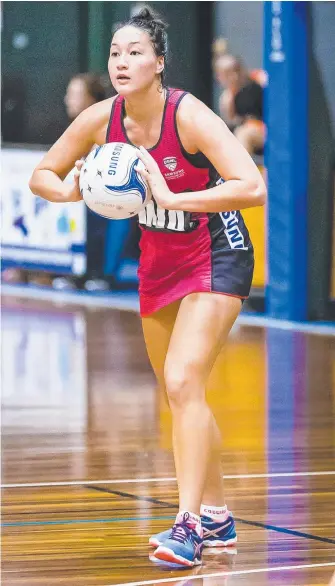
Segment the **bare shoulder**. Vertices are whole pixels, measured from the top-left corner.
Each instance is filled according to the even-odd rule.
[[[200,100],[191,94],[186,94],[184,98],[182,99],[178,108],[176,118],[179,135],[185,149],[190,153],[197,152],[199,146],[198,142],[199,138],[199,134],[207,134],[212,129],[216,128],[216,130],[223,124],[222,119],[218,116],[207,106]]]
[[[184,98],[181,101],[177,113],[177,121],[181,124],[193,124],[196,118],[206,116],[204,117],[217,118],[216,114],[207,106],[200,100],[191,94],[186,94]]]
[[[258,183],[263,181],[258,169],[250,156],[229,129],[223,120],[202,102],[188,93],[182,100],[177,113],[177,126],[180,138],[185,149],[190,153],[202,152],[212,164],[219,174],[226,179],[246,178],[251,181]]]

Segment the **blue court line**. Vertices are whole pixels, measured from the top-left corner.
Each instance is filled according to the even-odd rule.
[[[1,527],[14,527],[37,526],[64,525],[80,524],[101,523],[134,522],[160,520],[174,520],[176,515],[166,515],[164,516],[134,517],[118,517],[102,519],[84,519],[80,520],[76,519],[70,520],[37,521],[19,522],[9,522],[1,523]],[[288,529],[253,521],[249,521],[235,517],[235,520],[240,523],[285,534],[328,543],[335,545],[335,539],[317,536],[298,531]]]
[[[100,519],[84,519],[80,520],[76,519],[71,520],[67,519],[63,520],[41,521],[13,522],[9,522],[1,523],[0,527],[12,527],[35,526],[60,525],[80,524],[91,523],[114,523],[118,522],[139,521],[163,520],[170,519],[175,519],[175,515],[167,515],[169,516],[145,517],[119,517]]]
[[[16,522],[2,523],[1,526],[6,527],[33,526],[72,524],[95,523],[111,523],[133,521],[147,521],[156,520],[175,519],[175,515],[165,515],[167,516],[147,517],[120,517],[103,519],[65,520]],[[250,521],[236,517],[235,518],[236,521],[246,525],[256,527],[302,538],[328,543],[335,545],[335,539],[319,536],[295,530],[254,521]],[[122,491],[116,491],[103,487],[91,485],[83,485],[86,489],[91,489],[134,500],[139,500],[178,510],[175,504],[150,497],[146,497]]]
[[[235,521],[248,525],[258,527],[265,529],[270,530],[281,533],[305,538],[323,542],[333,544],[335,545],[335,539],[328,538],[326,537],[322,537],[311,534],[289,529],[262,523],[258,522],[250,521],[234,517]]]
[[[299,531],[275,526],[259,522],[249,521],[241,518],[233,517],[236,521],[246,525],[253,526],[289,535],[293,535],[297,537],[319,541],[327,543],[335,544],[335,540],[330,538],[317,536]],[[133,500],[139,500],[144,502],[148,502],[175,509],[177,512],[177,505],[169,502],[154,498],[121,491],[111,489],[99,486],[89,485],[83,485],[88,490],[92,489],[97,491],[104,492],[114,495],[119,496]]]

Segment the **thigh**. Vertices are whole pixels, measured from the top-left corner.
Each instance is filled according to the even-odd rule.
[[[180,305],[181,301],[179,300],[146,317],[142,318],[142,325],[144,336],[146,346],[150,362],[160,386],[164,389],[164,365],[172,333]]]
[[[242,307],[241,299],[230,296],[213,293],[194,293],[185,297],[181,302],[169,344],[165,366],[165,376],[172,372],[172,376],[191,379],[195,377],[198,382],[205,384],[215,361],[220,351],[227,339],[229,333]]]

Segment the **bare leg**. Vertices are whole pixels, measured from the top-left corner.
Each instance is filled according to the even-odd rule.
[[[164,377],[164,366],[169,346],[172,333],[174,327],[181,301],[178,301],[147,317],[142,320],[144,336],[149,357],[160,388],[166,392]],[[211,429],[210,436],[210,454],[204,491],[202,498],[202,502],[208,505],[221,506],[225,504],[224,489],[224,485],[222,477],[222,468],[220,455],[221,451],[221,435],[215,420],[214,416],[210,413],[210,425]],[[173,445],[176,473],[178,479],[180,476],[180,460],[178,442],[176,435],[174,425],[173,436]],[[237,312],[240,310],[241,304],[239,300],[233,300],[233,304],[237,306]],[[225,341],[224,336],[218,345],[220,350],[221,343]],[[213,356],[213,363],[214,363],[216,356]],[[231,298],[221,297],[225,300]],[[208,367],[210,372],[211,366]]]
[[[212,457],[213,447],[218,442],[217,429],[214,423],[212,414],[207,404],[205,396],[205,386],[213,364],[241,308],[240,299],[216,294],[197,293],[185,297],[181,302],[170,342],[165,365],[165,383],[173,417],[174,449],[178,462],[177,470],[180,499],[180,509],[199,514],[208,472],[211,472],[211,480],[206,496],[212,500],[218,498],[223,499],[223,490],[222,479],[218,480],[220,467],[217,456]]]

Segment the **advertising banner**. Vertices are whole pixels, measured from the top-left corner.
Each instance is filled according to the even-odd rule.
[[[2,152],[2,192],[1,215],[1,254],[3,267],[15,266],[27,269],[42,270],[59,273],[80,275],[85,273],[86,267],[86,211],[84,202],[59,204],[49,202],[32,194],[28,185],[30,177],[34,168],[44,156],[44,151],[29,150],[22,148],[4,148]],[[71,172],[65,181],[73,181]]]

